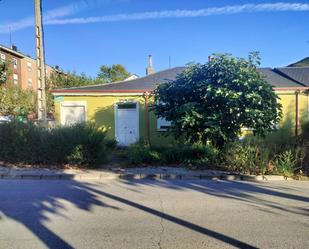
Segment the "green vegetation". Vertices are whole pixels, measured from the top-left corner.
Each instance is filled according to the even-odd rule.
[[[216,158],[218,157],[219,151],[211,146],[207,146],[199,144],[191,145],[185,145],[163,146],[151,146],[147,144],[139,143],[128,147],[128,163],[133,165],[150,164],[156,164],[179,165],[185,165],[192,168],[214,168],[216,165]]]
[[[214,168],[236,173],[257,175],[276,174],[290,177],[297,174],[309,173],[309,122],[302,124],[302,134],[298,137],[294,136],[289,122],[286,122],[276,130],[269,133],[265,137],[248,135],[244,139],[227,143],[220,149],[215,148],[209,144],[205,145],[201,144],[191,144],[181,145],[181,144],[166,146],[152,146],[146,143],[139,143],[132,145],[125,149],[126,155],[125,159],[128,165],[168,165],[173,166],[180,165],[188,167],[192,169],[210,169]]]
[[[78,74],[75,72],[67,72],[65,73],[61,71],[53,71],[49,77],[46,82],[46,86],[47,92],[46,91],[47,101],[47,109],[49,113],[54,113],[54,104],[53,95],[48,90],[74,87],[89,86],[97,84],[109,83],[123,80],[130,76],[130,74],[125,68],[125,67],[119,64],[115,64],[110,67],[105,65],[101,65],[97,78],[93,78],[88,76],[84,73]]]
[[[10,115],[15,117],[19,116],[25,118],[29,113],[37,111],[36,110],[36,97],[33,91],[29,90],[22,90],[20,87],[16,86],[7,85],[3,85],[1,86],[0,87],[0,115]]]
[[[122,81],[129,77],[130,75],[130,74],[126,69],[125,67],[120,64],[115,64],[110,67],[111,66],[102,65],[97,76],[97,80],[98,80],[103,83],[109,83],[113,82]]]
[[[51,165],[56,164],[86,165],[89,167],[95,167],[105,160],[108,149],[105,134],[92,125],[88,124],[82,124],[69,127],[61,127],[50,130],[38,127],[30,123],[24,123],[16,121],[11,122],[0,125],[0,160],[15,163],[22,163]]]
[[[284,151],[284,152],[278,155],[274,162],[275,167],[278,172],[279,173],[286,177],[290,177],[293,176],[297,168],[296,167],[296,161],[294,156],[291,150],[287,150],[289,151]]]
[[[36,97],[33,91],[29,90],[23,90],[19,87],[14,85],[13,82],[8,81],[10,74],[9,65],[10,61],[0,61],[0,115],[17,117],[21,119],[25,119],[29,113],[32,113],[36,111]]]
[[[9,75],[9,66],[8,62],[4,61],[3,62],[0,58],[0,86],[6,83]]]
[[[156,103],[153,108],[159,117],[163,117],[172,122],[171,132],[177,137],[183,136],[191,143],[201,142],[205,144],[209,142],[215,146],[222,148],[225,143],[237,140],[241,132],[241,127],[249,127],[258,135],[262,135],[274,129],[275,125],[279,122],[281,115],[281,106],[277,101],[277,97],[272,88],[262,77],[257,69],[259,65],[259,56],[255,53],[251,53],[248,60],[240,58],[235,58],[229,55],[217,55],[209,62],[205,64],[194,64],[190,65],[173,81],[159,85],[155,92]]]

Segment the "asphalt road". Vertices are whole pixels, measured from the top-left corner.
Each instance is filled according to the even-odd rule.
[[[127,181],[111,180],[99,181],[13,180],[0,180],[0,248],[96,248],[150,249],[155,248],[182,248],[186,249],[207,248],[309,248],[309,182],[279,182],[263,183],[199,181],[162,181],[148,180]]]

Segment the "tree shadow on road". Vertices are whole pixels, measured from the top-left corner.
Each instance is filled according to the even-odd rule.
[[[5,216],[22,224],[44,243],[49,248],[74,248],[58,235],[46,227],[43,222],[49,221],[48,214],[56,214],[65,217],[64,214],[66,210],[63,202],[65,201],[72,204],[77,208],[89,212],[91,212],[92,207],[97,206],[115,209],[120,209],[117,207],[108,205],[99,200],[98,195],[92,190],[94,190],[89,184],[72,180],[68,180],[56,181],[57,185],[54,180],[46,181],[41,181],[37,180],[31,181],[26,180],[20,181],[7,181],[3,180],[1,185],[0,198],[0,215],[1,211]]]
[[[110,205],[103,201],[102,198],[131,207],[147,213],[202,234],[214,239],[239,248],[256,248],[247,243],[223,234],[198,225],[159,210],[143,205],[128,198],[103,191],[103,184],[92,184],[86,182],[71,180],[51,181],[30,181],[26,180],[22,181],[2,181],[0,195],[0,210],[5,216],[22,224],[27,228],[45,244],[49,248],[74,248],[59,235],[49,229],[44,223],[49,220],[49,214],[54,214],[65,217],[66,211],[64,201],[72,204],[79,209],[91,213],[93,207],[97,206],[110,209],[121,210],[119,207]],[[303,203],[309,203],[309,197],[289,193],[281,192],[267,185],[259,184],[251,184],[243,182],[239,182],[223,181],[218,184],[214,181],[200,181],[196,180],[186,181],[129,180],[122,182],[128,185],[122,185],[125,196],[129,196],[128,192],[137,187],[138,191],[143,192],[143,186],[158,187],[160,192],[166,188],[178,191],[192,190],[220,198],[226,198],[246,203],[257,208],[262,211],[294,212],[300,215],[308,215],[308,209],[304,206],[298,209],[298,213],[290,207],[286,207],[280,200],[287,199]],[[275,199],[265,199],[260,196],[270,196]],[[126,188],[129,184],[132,188]]]
[[[283,186],[278,186],[275,184],[253,183],[242,181],[216,181],[194,180],[152,180],[135,180],[122,180],[123,183],[130,185],[136,185],[159,186],[163,188],[167,188],[177,190],[188,190],[186,189],[197,191],[207,195],[239,201],[255,207],[260,210],[271,213],[275,210],[307,216],[309,215],[309,210],[306,208],[298,207],[292,208],[291,206],[287,206],[286,200],[292,201],[299,204],[304,205],[309,203],[309,197],[301,194],[295,194],[300,191],[295,188],[291,188]]]
[[[122,210],[118,207],[109,205],[102,201],[102,197],[139,210],[150,214],[162,219],[167,220],[176,224],[218,240],[227,244],[240,248],[255,248],[255,247],[236,239],[185,220],[165,213],[161,211],[154,209],[120,196],[102,191],[102,184],[97,185],[79,181],[69,180],[56,181],[57,185],[54,180],[46,181],[31,181],[26,180],[22,181],[3,181],[2,187],[0,193],[0,210],[5,216],[22,224],[27,228],[49,248],[74,248],[59,235],[49,229],[44,223],[49,220],[48,215],[53,214],[65,217],[65,213],[66,209],[63,203],[65,201],[72,204],[77,208],[89,212],[95,206]]]

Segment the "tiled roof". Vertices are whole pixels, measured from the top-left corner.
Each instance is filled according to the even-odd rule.
[[[169,80],[174,80],[178,74],[182,73],[185,67],[176,67],[162,71],[143,77],[127,81],[118,82],[106,84],[101,84],[90,86],[59,89],[51,92],[70,92],[68,91],[77,92],[94,92],[98,91],[111,92],[115,91],[119,92],[123,91],[134,92],[149,91],[154,89],[158,84],[163,83]],[[259,70],[262,75],[265,76],[265,80],[271,85],[276,88],[301,87],[305,86],[299,83],[291,78],[285,76],[275,70],[268,68],[260,68]]]
[[[62,90],[77,90],[81,91],[84,90],[85,92],[89,90],[93,91],[98,90],[114,90],[112,91],[119,90],[132,90],[130,91],[137,90],[153,90],[156,86],[158,84],[163,83],[169,80],[174,80],[178,74],[179,74],[183,71],[185,67],[177,67],[173,68],[162,71],[143,77],[131,80],[119,82],[100,84],[92,86],[78,87],[68,88]]]
[[[280,68],[275,68],[275,71],[280,74],[286,77],[287,78],[292,79],[304,85],[309,86],[309,67],[284,67]]]
[[[289,87],[300,87],[303,86],[299,84],[294,80],[287,77],[285,77],[278,73],[274,70],[270,68],[260,68],[259,70],[262,75],[265,76],[265,80],[271,85],[274,87],[278,88]]]

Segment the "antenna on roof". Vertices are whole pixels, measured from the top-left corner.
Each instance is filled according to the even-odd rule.
[[[169,68],[171,68],[171,56],[169,56]]]
[[[7,27],[9,28],[9,37],[10,47],[12,47],[12,37],[11,26]]]

